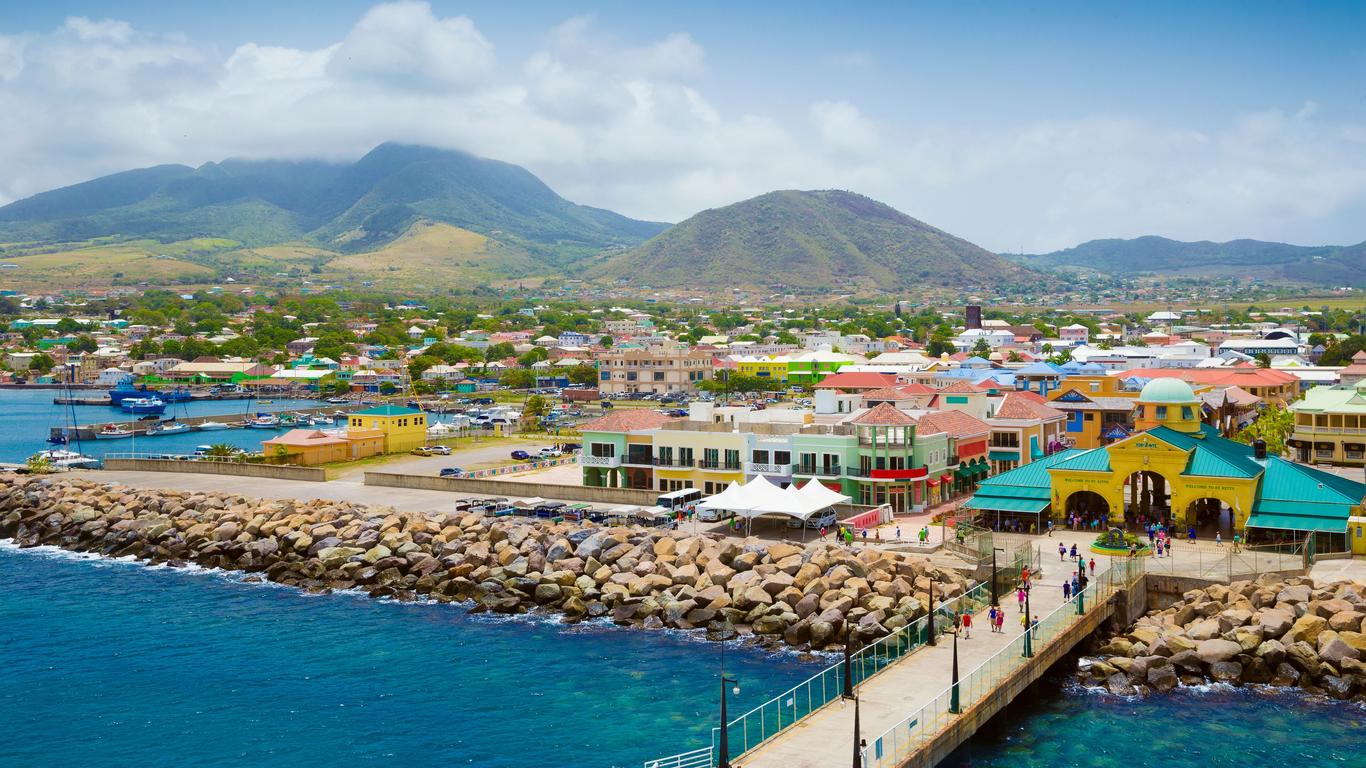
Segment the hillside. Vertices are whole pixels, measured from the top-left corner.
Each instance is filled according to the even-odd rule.
[[[366,253],[404,237],[420,220],[448,225],[497,241],[494,251],[514,257],[509,271],[523,273],[527,253],[553,266],[569,264],[607,248],[630,246],[658,233],[667,225],[632,220],[612,212],[570,203],[521,167],[460,152],[384,143],[353,164],[300,161],[229,160],[198,166],[165,165],[119,173],[36,195],[0,208],[0,253],[7,259],[46,251],[87,249],[99,240],[144,240],[167,244],[202,238],[221,238],[233,241],[233,247],[263,248],[288,243],[301,243],[338,253]]]
[[[851,192],[824,189],[820,191],[779,191],[697,214],[636,247],[606,258],[590,269],[590,274],[601,279],[627,276],[646,284],[706,287],[785,285],[792,288],[846,290],[895,290],[913,287],[1028,287],[1040,283],[1037,274],[973,244],[918,221],[886,205]]]
[[[1196,276],[1217,275],[1238,275],[1279,282],[1333,286],[1366,286],[1366,243],[1349,246],[1302,246],[1245,239],[1219,243],[1207,241],[1185,242],[1154,236],[1131,239],[1107,239],[1090,241],[1069,249],[1046,254],[1036,254],[1008,257],[1024,265],[1040,269],[1088,270],[1113,275],[1176,274]]]

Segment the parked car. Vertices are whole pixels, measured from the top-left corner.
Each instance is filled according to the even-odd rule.
[[[559,448],[553,447],[545,447],[538,450],[537,455],[538,458],[556,458],[560,457],[564,454]]]
[[[532,457],[527,451],[519,449],[511,451],[511,458],[515,460],[528,460]]]
[[[450,447],[443,445],[434,445],[428,447],[428,449],[432,455],[439,455],[446,456],[451,455],[451,451]]]
[[[828,529],[832,529],[837,521],[837,517],[835,511],[828,511],[818,516],[814,516],[806,521],[806,527],[810,529],[817,530],[823,527]],[[789,528],[802,528],[802,522],[796,518],[789,520],[787,524]]]
[[[433,454],[431,448],[424,446],[411,449],[410,454],[420,456],[432,456]]]
[[[448,467],[440,469],[439,476],[442,477],[462,477],[466,474],[463,469],[456,467]]]

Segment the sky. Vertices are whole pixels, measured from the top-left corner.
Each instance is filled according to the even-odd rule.
[[[845,188],[879,199],[918,219],[997,251],[1044,252],[1099,238],[1156,234],[1185,240],[1253,238],[1309,245],[1366,241],[1366,2],[1271,3],[830,2],[391,2],[238,0],[234,3],[54,0],[42,3],[0,2],[0,203],[108,173],[160,163],[200,164],[229,157],[352,160],[388,140],[459,149],[525,166],[569,200],[666,222],[776,189]]]

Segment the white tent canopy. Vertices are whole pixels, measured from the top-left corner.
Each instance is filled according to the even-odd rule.
[[[795,518],[804,521],[821,511],[839,503],[848,503],[849,497],[831,490],[812,480],[802,489],[792,486],[785,489],[778,487],[761,475],[742,486],[733,482],[723,491],[700,502],[698,507],[704,509],[719,509],[733,511],[746,519],[767,516],[782,516]]]

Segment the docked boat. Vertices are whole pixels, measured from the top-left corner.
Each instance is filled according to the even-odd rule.
[[[65,469],[91,467],[98,467],[99,459],[81,454],[77,452],[63,449],[49,449],[35,454],[31,458],[45,461],[57,468]]]
[[[329,397],[324,401],[330,404],[345,404],[349,402],[348,398],[342,397]]]
[[[144,385],[134,385],[132,377],[130,376],[125,378],[107,393],[112,406],[121,406],[124,400],[130,398],[147,398],[159,396],[159,392]]]
[[[47,442],[54,445],[64,445],[68,444],[70,439],[67,431],[63,428],[53,428],[50,433]]]
[[[165,412],[166,403],[158,397],[125,397],[122,401],[121,406],[125,411],[136,414],[150,414],[159,415]]]
[[[225,423],[214,421],[204,421],[194,426],[194,429],[201,431],[213,431],[229,429],[230,425]]]
[[[100,440],[130,438],[134,434],[133,430],[114,424],[107,424],[95,433],[95,437]]]
[[[308,420],[308,426],[325,427],[330,427],[335,424],[335,420],[333,417],[326,415],[313,415]]]
[[[178,434],[192,431],[191,425],[176,421],[168,421],[155,424],[148,427],[146,434],[150,436]]]
[[[245,425],[249,428],[262,429],[277,429],[281,424],[280,418],[274,414],[264,413],[258,413],[255,417],[248,420]]]

